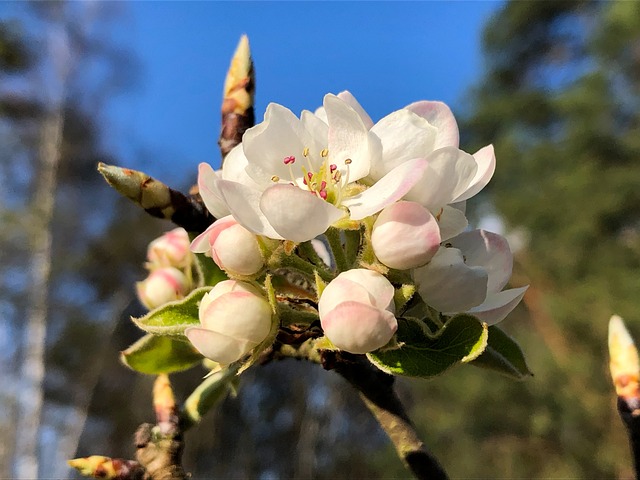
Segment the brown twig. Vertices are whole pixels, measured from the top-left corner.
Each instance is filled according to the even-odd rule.
[[[283,345],[276,343],[262,363],[287,357],[307,360],[321,364],[327,370],[333,370],[350,383],[359,393],[364,403],[374,416],[393,444],[400,459],[418,480],[446,480],[448,476],[436,458],[428,450],[415,429],[393,387],[394,378],[378,369],[369,362],[365,356],[327,350],[318,350],[315,346],[315,338],[298,345]]]

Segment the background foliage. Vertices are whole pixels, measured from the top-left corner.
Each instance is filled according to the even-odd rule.
[[[473,206],[477,223],[501,224],[517,252],[513,286],[532,284],[523,304],[502,326],[521,342],[535,377],[520,383],[465,364],[430,382],[400,381],[399,388],[426,440],[452,477],[521,478],[631,478],[631,464],[606,366],[606,321],[614,310],[627,319],[632,331],[640,320],[637,293],[640,289],[640,163],[640,3],[636,2],[508,2],[487,25],[484,33],[485,71],[468,98],[461,146],[469,151],[491,142],[496,146],[498,166],[495,178]],[[96,162],[119,163],[101,139],[101,109],[113,86],[128,85],[135,77],[135,61],[109,39],[109,24],[118,14],[102,4],[92,14],[99,28],[87,30],[75,4],[33,4],[27,22],[7,21],[0,24],[0,156],[0,257],[1,373],[6,380],[0,392],[0,477],[12,477],[20,381],[16,368],[21,362],[25,318],[30,302],[29,284],[34,224],[33,194],[38,178],[40,129],[53,104],[44,87],[52,77],[50,59],[41,47],[49,41],[46,32],[63,28],[74,54],[63,100],[64,125],[51,230],[53,238],[47,309],[45,400],[39,441],[42,470],[63,477],[69,474],[59,459],[95,453],[130,457],[130,436],[137,424],[150,418],[150,379],[119,366],[116,355],[141,335],[127,317],[143,313],[132,300],[132,281],[141,278],[145,244],[167,226],[147,217],[109,191],[95,171]],[[253,369],[243,376],[239,397],[229,399],[188,435],[185,466],[197,477],[247,478],[402,478],[407,475],[360,401],[339,378],[312,365],[290,361]],[[197,384],[203,369],[175,376],[177,392],[187,392]]]

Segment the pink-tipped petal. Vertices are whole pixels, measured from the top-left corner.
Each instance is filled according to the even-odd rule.
[[[329,312],[321,321],[324,332],[334,345],[342,350],[357,354],[364,354],[382,347],[388,343],[397,329],[397,321],[393,314],[385,310],[381,310],[361,303],[348,301],[339,305]]]
[[[454,200],[457,202],[466,200],[472,197],[481,191],[490,181],[495,171],[496,165],[496,160],[493,145],[489,145],[484,147],[474,154],[473,156],[477,163],[478,168],[475,176],[467,188],[467,190]]]
[[[493,325],[501,321],[516,307],[523,297],[528,287],[528,286],[506,290],[488,295],[486,300],[482,304],[472,308],[468,312],[489,325]]]
[[[359,220],[376,213],[396,201],[404,197],[417,183],[422,181],[424,175],[428,168],[428,162],[424,159],[416,159],[407,161],[393,169],[371,187],[359,194],[345,200],[341,203],[349,209],[351,218],[355,220]]]
[[[206,308],[200,314],[202,326],[210,330],[223,333],[228,336],[237,339],[258,343],[264,339],[270,331],[271,323],[271,309],[269,303],[263,298],[244,291],[225,293],[208,304]]]
[[[343,216],[344,212],[333,205],[319,198],[310,191],[303,190],[293,185],[278,184],[264,190],[260,203],[260,208],[269,223],[282,238],[296,242],[303,242],[311,239],[325,232],[327,228]]]
[[[447,105],[438,101],[420,101],[410,104],[405,108],[417,114],[428,121],[432,125],[438,129],[438,133],[435,141],[434,149],[450,146],[457,148],[459,147],[459,132],[456,120],[453,114]]]
[[[347,301],[352,301],[373,306],[372,298],[367,289],[356,281],[339,276],[328,284],[321,296],[318,305],[318,310],[320,318],[324,317],[334,308],[338,305]]]
[[[215,224],[212,224],[202,233],[195,238],[191,243],[190,248],[192,252],[197,253],[206,253],[210,251],[211,247],[210,237]]]
[[[185,330],[185,334],[194,347],[205,357],[222,364],[227,365],[236,361],[256,345],[248,341],[235,339],[213,331],[198,327],[190,327]]]
[[[488,275],[487,292],[492,293],[499,292],[507,283],[511,276],[513,263],[513,259],[508,242],[505,238],[497,234],[483,230],[472,230],[474,231],[465,232],[449,240],[452,246],[462,251],[467,265],[483,267]]]
[[[381,274],[368,269],[353,269],[341,273],[337,278],[348,280],[358,283],[363,286],[369,292],[371,304],[382,309],[387,309],[392,312],[395,312],[395,306],[393,302],[393,298],[395,292],[392,284]]]

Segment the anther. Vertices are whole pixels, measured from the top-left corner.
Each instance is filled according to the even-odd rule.
[[[353,161],[349,158],[347,158],[344,162],[345,165],[350,165],[352,162]]]
[[[306,157],[308,156],[309,152],[309,147],[305,147],[303,150],[303,156]]]
[[[287,156],[289,157],[285,157],[283,161],[285,165],[287,165],[295,163],[295,156]]]
[[[324,148],[326,149],[322,149],[320,153],[323,158],[327,157],[329,152],[328,153],[328,149]]]
[[[271,181],[275,183],[279,182],[280,178],[278,177],[280,176],[274,175],[271,177]]]

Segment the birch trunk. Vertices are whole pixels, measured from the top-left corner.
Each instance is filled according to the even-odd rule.
[[[24,343],[24,357],[21,369],[20,411],[18,421],[15,466],[15,474],[17,478],[38,479],[39,456],[38,455],[39,431],[44,394],[43,383],[45,372],[45,351],[46,329],[49,299],[49,283],[51,268],[51,250],[52,238],[51,225],[55,200],[57,167],[60,161],[63,124],[63,116],[62,107],[58,107],[46,117],[43,123],[35,190],[32,211],[32,259],[29,291],[30,305],[27,312]]]

